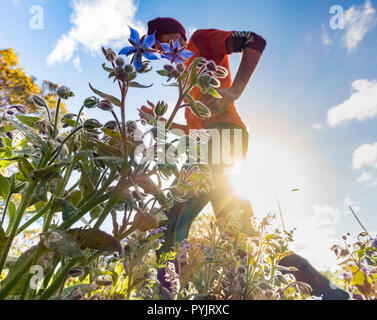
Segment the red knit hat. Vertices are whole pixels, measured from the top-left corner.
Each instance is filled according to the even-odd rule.
[[[180,33],[185,41],[187,41],[187,35],[185,30],[181,23],[176,20],[172,18],[157,18],[153,20],[148,22],[148,35],[152,34],[156,31],[156,38],[164,34],[175,33]]]

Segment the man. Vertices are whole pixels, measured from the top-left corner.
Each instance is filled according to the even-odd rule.
[[[195,58],[201,57],[214,62],[228,71],[228,76],[220,80],[220,92],[222,99],[215,98],[207,94],[203,95],[198,87],[194,88],[190,93],[194,99],[202,101],[211,111],[211,118],[202,121],[187,108],[185,114],[187,126],[173,123],[172,128],[180,129],[187,133],[191,130],[210,129],[218,129],[220,134],[220,139],[225,139],[225,131],[230,130],[230,142],[233,147],[238,143],[242,143],[242,158],[246,157],[249,137],[246,127],[236,110],[235,103],[243,93],[255,70],[266,47],[266,41],[260,36],[252,32],[224,31],[213,29],[197,30],[192,36],[186,48],[195,54],[185,63],[187,68]],[[165,242],[162,251],[170,251],[176,242],[180,242],[188,237],[191,224],[204,207],[211,201],[216,217],[221,217],[235,211],[241,212],[239,218],[246,234],[255,235],[251,227],[250,218],[254,215],[250,203],[237,197],[234,193],[224,172],[226,165],[223,161],[219,166],[208,163],[214,178],[214,187],[212,191],[192,198],[183,203],[174,205],[168,214],[170,222],[165,237]],[[281,263],[282,265],[299,266],[299,271],[295,275],[298,280],[304,280],[312,286],[314,295],[323,295],[326,299],[348,299],[342,292],[330,288],[329,281],[312,268],[308,262],[295,254]],[[148,34],[156,33],[157,42],[156,49],[160,49],[159,43],[168,43],[179,38],[181,45],[187,45],[187,36],[184,27],[176,20],[169,18],[158,18],[148,23]],[[241,62],[233,82],[230,73],[228,55],[242,52]],[[236,130],[242,132],[242,141],[235,141]],[[141,111],[151,114],[153,109],[143,106]],[[159,279],[163,282],[163,273],[159,273]],[[211,153],[209,159],[212,160]],[[311,271],[309,275],[306,271]]]

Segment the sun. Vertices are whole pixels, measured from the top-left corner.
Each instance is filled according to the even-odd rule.
[[[235,165],[229,178],[234,191],[239,196],[250,201],[257,217],[263,217],[269,212],[278,213],[280,202],[284,211],[290,210],[290,215],[294,215],[301,203],[307,200],[305,196],[305,189],[309,184],[310,180],[307,173],[302,166],[305,161],[305,155],[298,150],[294,150],[287,145],[283,145],[277,140],[266,140],[260,139],[252,141],[246,160]]]

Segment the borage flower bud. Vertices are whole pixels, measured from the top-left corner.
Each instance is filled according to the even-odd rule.
[[[115,59],[115,64],[119,67],[123,67],[125,63],[125,60],[121,57],[117,57],[116,61]]]
[[[45,135],[49,134],[52,135],[54,130],[53,131],[53,127],[49,121],[42,119],[44,120],[40,120],[35,123],[35,127],[39,130],[39,133]]]
[[[68,113],[64,115],[62,119],[63,124],[63,128],[66,128],[70,126],[70,125],[69,121],[66,120],[73,120],[74,117],[77,117],[77,115],[72,113]]]
[[[113,50],[109,48],[110,49],[105,49],[103,46],[102,49],[104,55],[107,61],[108,60],[110,62],[114,62],[114,60],[115,60],[117,56],[115,52]]]
[[[129,74],[134,72],[135,70],[134,66],[130,64],[127,64],[124,68],[125,72]]]
[[[14,105],[9,109],[14,109],[18,111],[18,112],[22,114],[26,114],[30,112],[29,111],[28,107],[27,107],[24,105]]]
[[[59,98],[64,99],[69,99],[69,98],[74,96],[74,93],[66,86],[62,86],[57,89],[57,94]]]
[[[183,72],[185,71],[185,67],[183,63],[178,63],[177,66],[177,70],[182,73]]]
[[[174,66],[170,65],[164,65],[164,69],[169,72],[169,73],[174,71],[175,70]]]
[[[13,132],[6,132],[6,136],[11,140],[13,140],[14,136]]]
[[[94,131],[102,127],[102,125],[98,120],[94,119],[89,119],[85,121],[83,126],[85,130],[91,132],[89,131]]]
[[[89,109],[97,107],[97,105],[99,101],[99,99],[93,96],[88,98],[84,100],[84,106]]]
[[[154,112],[157,117],[161,117],[166,113],[168,108],[168,104],[163,101],[159,101],[156,105],[154,109]]]
[[[215,78],[211,77],[210,82],[211,86],[214,88],[219,88],[221,84],[220,85],[220,81],[219,81]]]
[[[32,100],[37,106],[42,107],[47,107],[47,104],[45,100],[39,96],[35,95],[33,95],[32,98]]]
[[[210,61],[206,66],[209,71],[216,72],[217,70],[217,65],[212,61]]]
[[[127,74],[127,73],[124,68],[120,67],[117,67],[113,70],[115,71],[115,75],[116,79],[122,81],[126,81],[128,79]]]
[[[98,108],[104,111],[112,111],[113,109],[113,107],[111,103],[107,100],[103,100],[98,104]]]
[[[118,127],[116,121],[111,121],[107,122],[104,126],[104,128],[110,130],[114,131],[118,129]]]

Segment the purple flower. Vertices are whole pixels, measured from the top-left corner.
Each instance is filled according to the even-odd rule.
[[[149,60],[158,60],[159,58],[154,54],[152,49],[150,49],[156,43],[155,33],[148,36],[141,40],[138,32],[134,28],[129,27],[131,31],[131,33],[129,41],[132,46],[128,46],[123,48],[119,53],[119,55],[124,55],[128,56],[130,55],[134,55],[132,59],[133,60],[133,64],[136,70],[141,69],[143,65],[142,61],[142,57],[143,57]]]
[[[377,238],[375,239],[374,239],[372,243],[372,247],[377,248]]]
[[[161,45],[163,52],[160,57],[170,60],[171,63],[181,63],[187,60],[192,57],[194,53],[188,50],[186,50],[186,46],[181,47],[179,41],[179,37],[175,42],[171,41],[170,40],[169,44],[165,43],[158,43]]]

